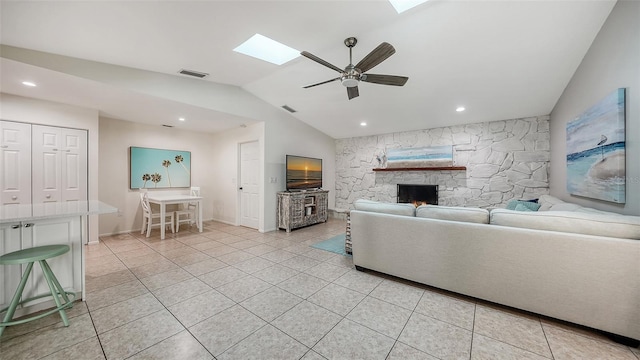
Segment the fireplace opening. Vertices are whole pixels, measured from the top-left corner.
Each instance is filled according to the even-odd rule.
[[[397,203],[413,203],[416,207],[425,204],[438,205],[438,185],[428,185],[406,184],[397,184]]]

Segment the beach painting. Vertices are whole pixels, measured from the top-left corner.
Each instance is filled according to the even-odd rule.
[[[450,145],[446,145],[442,146],[436,146],[416,148],[387,149],[387,168],[409,168],[432,167],[448,167],[453,166],[453,147]]]
[[[566,136],[567,140],[567,190],[570,194],[617,203],[625,203],[625,92],[625,88],[619,88],[567,124]]]
[[[187,151],[170,150],[138,147],[131,146],[130,149],[130,189],[151,188],[187,188],[191,186],[191,153]]]

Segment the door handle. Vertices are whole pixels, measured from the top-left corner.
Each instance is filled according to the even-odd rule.
[[[28,223],[23,226],[27,228],[30,227],[31,227],[35,224],[31,223]]]
[[[52,198],[51,197],[51,194],[47,194],[45,197],[48,199]]]
[[[13,195],[15,196],[11,196],[13,197],[11,198],[13,201],[17,200],[17,196]]]
[[[239,187],[239,190],[243,190],[243,187]]]
[[[20,225],[12,225],[11,227],[12,229],[16,229],[20,228]]]

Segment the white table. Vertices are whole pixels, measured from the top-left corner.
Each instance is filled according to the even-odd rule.
[[[203,198],[199,196],[187,195],[154,193],[150,192],[148,195],[148,202],[160,205],[161,235],[161,239],[165,239],[166,204],[179,204],[193,202],[197,202],[197,210],[198,214],[196,223],[200,233],[203,231],[202,222],[202,208],[201,204]]]

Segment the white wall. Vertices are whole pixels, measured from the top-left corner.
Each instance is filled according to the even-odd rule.
[[[260,179],[264,179],[264,123],[259,123],[245,128],[239,128],[221,133],[212,136],[212,151],[210,155],[210,161],[214,170],[213,181],[213,219],[219,221],[235,225],[239,224],[240,196],[238,179],[240,162],[239,157],[239,144],[258,140],[260,152],[260,168],[259,173]],[[260,218],[259,230],[264,232],[264,202],[261,198],[259,214]],[[264,186],[262,182],[259,187],[260,194],[264,194]]]
[[[203,219],[207,220],[213,218],[215,178],[220,175],[213,157],[214,151],[212,135],[207,133],[200,133],[159,126],[154,126],[100,117],[99,122],[99,171],[101,179],[99,189],[99,197],[101,201],[111,204],[120,210],[118,216],[103,217],[100,223],[100,234],[112,234],[141,229],[141,213],[139,191],[129,189],[129,146],[182,150],[191,152],[191,180],[192,186],[200,186],[203,199]],[[189,189],[162,189],[162,191],[172,191],[187,194]]]
[[[0,119],[53,126],[73,128],[87,130],[88,134],[88,200],[98,200],[99,179],[98,174],[98,110],[81,108],[58,103],[0,93]],[[88,242],[98,241],[98,216],[90,216],[88,223]],[[100,218],[105,218],[112,215],[104,215]]]
[[[562,199],[590,207],[632,215],[640,215],[640,162],[638,158],[640,151],[640,113],[638,104],[640,104],[640,1],[618,1],[552,112],[550,121],[551,151],[550,194]],[[566,124],[617,88],[626,88],[626,204],[617,204],[569,195],[566,189]]]
[[[285,190],[285,156],[289,154],[313,157],[323,159],[323,188],[329,191],[329,208],[333,208],[335,203],[335,146],[332,138],[275,108],[262,115],[267,119],[264,123],[236,129],[214,135],[214,151],[212,155],[217,171],[215,178],[215,197],[213,219],[237,225],[239,221],[239,194],[238,190],[239,162],[239,147],[241,143],[258,140],[261,153],[261,163],[260,176],[263,182],[260,186],[261,199],[259,231],[266,232],[276,230],[276,193]],[[276,183],[270,182],[270,178],[276,178]]]
[[[265,226],[265,232],[276,229],[277,192],[286,190],[285,178],[286,154],[297,155],[323,159],[323,189],[329,191],[328,202],[329,209],[335,208],[335,146],[334,139],[312,127],[290,116],[285,114],[287,116],[273,117],[265,124],[265,214],[264,218]],[[278,178],[276,183],[268,182],[271,177]]]

